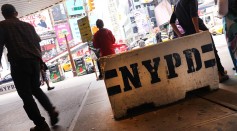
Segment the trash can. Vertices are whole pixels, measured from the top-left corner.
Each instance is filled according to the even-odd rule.
[[[84,57],[82,57],[74,59],[75,64],[76,68],[77,75],[79,76],[87,74],[87,72],[85,62],[83,58]]]
[[[62,70],[59,64],[53,64],[48,66],[50,74],[50,79],[53,83],[61,81],[65,79],[64,74],[63,75]]]

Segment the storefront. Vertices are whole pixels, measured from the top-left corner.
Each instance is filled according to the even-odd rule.
[[[172,38],[169,34],[172,34],[172,30],[169,25],[169,20],[172,13],[172,8],[177,0],[109,0],[105,0],[102,2],[99,0],[94,0],[94,5],[93,9],[90,9],[89,2],[87,8],[85,5],[82,0],[73,1],[71,0],[67,0],[57,4],[49,8],[21,18],[20,19],[31,24],[35,27],[36,31],[43,41],[40,43],[42,51],[44,61],[52,60],[55,57],[67,51],[66,45],[65,34],[71,48],[77,45],[82,43],[80,31],[77,21],[87,15],[89,19],[90,23],[91,30],[93,34],[98,30],[95,25],[96,19],[102,19],[104,22],[106,28],[110,29],[113,33],[116,39],[116,43],[122,43],[127,45],[127,50],[141,47],[138,45],[147,45],[156,44],[157,42],[156,36],[158,32],[161,32],[161,37],[162,41],[166,41]],[[209,22],[209,17],[205,17],[207,24],[211,23],[213,17],[211,17]],[[85,12],[85,7],[89,10]],[[202,4],[203,0],[198,2]]]

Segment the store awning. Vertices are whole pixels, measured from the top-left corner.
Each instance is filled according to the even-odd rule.
[[[26,16],[27,15],[38,12],[39,11],[46,9],[56,4],[57,3],[64,1],[62,0],[0,0],[0,5],[7,4],[11,4],[15,7],[18,12],[18,17]],[[3,16],[1,14],[0,17],[0,21],[4,20]]]
[[[53,58],[45,62],[47,63],[51,63],[61,58],[62,57],[66,56],[67,54],[68,56],[68,51],[64,51],[64,52]],[[80,44],[79,44],[75,46],[70,49],[71,51],[72,52],[81,47],[87,44],[88,43],[82,43]]]

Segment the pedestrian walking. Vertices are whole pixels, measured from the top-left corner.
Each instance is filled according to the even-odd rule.
[[[44,63],[46,62],[41,61],[41,79],[42,77],[41,81],[41,85],[45,84],[43,83],[45,82],[47,86],[48,91],[49,90],[52,90],[56,87],[50,87],[49,83],[49,79],[47,75],[47,72],[48,68],[46,64]]]
[[[208,29],[203,22],[202,19],[199,18],[198,13],[198,0],[178,0],[176,4],[174,10],[174,11],[170,19],[170,23],[177,36],[180,37],[193,34],[198,33],[201,31],[207,31]],[[213,40],[213,46],[216,59],[217,67],[218,68],[219,80],[220,83],[225,81],[229,79],[228,75],[226,75],[226,71],[225,71],[223,66],[222,65],[218,54]],[[179,31],[177,25],[175,24],[176,20],[177,18],[179,22],[185,33],[183,34]]]
[[[28,116],[33,122],[36,125],[29,130],[32,131],[51,131],[43,116],[41,116],[40,112],[34,99],[33,96],[35,97],[48,113],[50,118],[51,124],[53,127],[58,121],[58,116],[59,114],[46,95],[40,88],[40,71],[41,51],[39,43],[41,41],[39,36],[37,35],[35,30],[33,26],[28,23],[21,21],[17,18],[18,13],[13,5],[9,4],[4,4],[1,8],[2,14],[4,17],[6,19],[0,22],[0,54],[2,54],[4,45],[8,50],[8,59],[10,63],[11,69],[11,74],[18,94],[23,102],[23,107],[25,111]]]
[[[106,56],[110,55],[115,54],[115,47],[113,45],[115,42],[115,38],[111,31],[108,29],[104,28],[104,24],[102,20],[100,19],[99,18],[96,22],[96,26],[100,29],[94,34],[93,43],[94,47],[98,49],[100,49],[100,57]],[[99,78],[100,79],[102,79],[103,78],[100,66],[100,63],[97,61],[98,68],[100,73]]]
[[[218,0],[218,11],[220,16],[223,17],[223,29],[227,39],[228,49],[229,47],[230,56],[231,56],[235,71],[235,76],[237,76],[237,0]]]

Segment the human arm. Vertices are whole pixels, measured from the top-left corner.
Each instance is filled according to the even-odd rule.
[[[178,37],[182,37],[182,35],[180,31],[178,29],[176,23],[175,25],[176,20],[176,16],[174,12],[173,12],[172,16],[171,14],[170,24],[172,27],[174,31],[178,36]]]
[[[97,37],[97,33],[95,33],[95,35],[93,37],[93,46],[96,48],[100,48],[99,45],[98,38]]]
[[[217,0],[218,9],[218,13],[220,17],[221,17],[225,16],[228,12],[228,0]]]
[[[25,37],[29,37],[34,38],[33,41],[27,41],[33,43],[33,47],[34,45],[41,54],[41,49],[40,45],[41,39],[38,34],[37,34],[35,29],[31,24],[27,23],[29,27],[30,31],[29,29],[30,33],[29,36],[23,36]]]
[[[109,35],[108,33],[110,39],[114,45],[115,41],[115,38],[111,31],[109,31]]]
[[[198,5],[197,0],[190,0],[189,2],[189,6],[190,12],[189,12],[192,19],[192,22],[194,26],[196,33],[200,32],[199,31],[199,28],[198,17],[199,19],[198,14]]]
[[[192,20],[196,33],[199,33],[200,32],[199,28],[198,17],[192,17]]]

